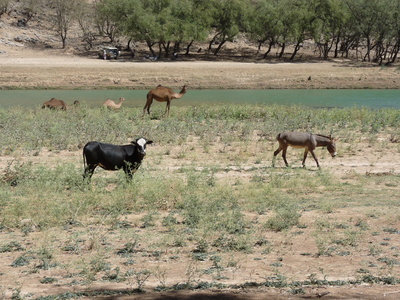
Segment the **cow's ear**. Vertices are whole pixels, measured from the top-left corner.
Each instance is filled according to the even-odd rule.
[[[131,144],[136,145],[136,141],[131,141]]]
[[[146,140],[146,144],[152,144],[154,142],[151,140],[147,141]]]

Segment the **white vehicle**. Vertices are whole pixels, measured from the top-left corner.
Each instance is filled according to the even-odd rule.
[[[121,52],[117,49],[119,48],[111,47],[106,47],[102,49],[101,49],[98,54],[100,59],[116,59],[119,57],[120,53]]]

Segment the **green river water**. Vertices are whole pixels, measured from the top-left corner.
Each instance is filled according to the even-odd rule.
[[[326,90],[188,90],[186,94],[183,98],[174,100],[171,106],[186,105],[192,106],[206,104],[232,103],[237,104],[261,104],[302,105],[312,107],[336,107],[340,108],[345,107],[366,107],[375,109],[384,108],[400,108],[400,89],[363,90],[324,89]],[[63,100],[69,105],[77,100],[92,107],[101,106],[104,101],[108,98],[118,101],[119,96],[125,98],[124,106],[131,107],[143,107],[145,103],[146,99],[147,90],[0,90],[0,107],[5,108],[14,106],[33,107],[31,108],[40,107],[42,103],[49,100],[54,97]]]

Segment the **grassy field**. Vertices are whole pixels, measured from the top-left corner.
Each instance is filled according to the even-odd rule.
[[[147,290],[174,290],[198,288],[280,287],[290,294],[305,294],[309,286],[339,286],[364,283],[396,285],[400,282],[399,234],[400,230],[400,177],[398,168],[400,155],[400,111],[392,109],[371,110],[364,108],[334,109],[314,109],[298,106],[217,105],[210,107],[173,107],[169,118],[162,118],[163,107],[154,107],[152,117],[141,118],[141,109],[127,108],[117,112],[83,107],[65,112],[16,108],[0,110],[0,173],[0,256],[6,267],[0,270],[0,296],[33,297],[61,294],[72,293],[70,297],[119,289],[127,294]],[[81,150],[85,143],[92,140],[118,144],[128,143],[137,137],[145,137],[154,141],[143,164],[131,182],[126,181],[123,172],[95,171],[90,187],[82,182],[83,163]],[[275,138],[280,131],[308,131],[337,137],[338,156],[334,161],[323,148],[316,151],[323,169],[317,169],[311,155],[307,161],[307,169],[299,168],[303,151],[289,149],[288,159],[292,166],[285,168],[279,156],[276,169],[271,167],[272,153],[278,147]],[[356,162],[363,159],[368,163],[360,167]],[[47,287],[47,292],[37,289],[38,284]],[[384,158],[394,163],[380,165]],[[369,171],[379,165],[379,171]]]

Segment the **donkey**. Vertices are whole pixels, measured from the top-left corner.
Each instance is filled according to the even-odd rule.
[[[320,166],[318,160],[314,152],[316,147],[326,147],[332,157],[336,157],[336,150],[335,139],[330,136],[327,136],[302,132],[284,132],[278,134],[276,138],[279,143],[278,149],[274,152],[274,156],[272,164],[274,167],[276,157],[279,153],[279,152],[283,150],[282,155],[284,161],[287,167],[288,163],[286,159],[286,154],[288,146],[291,146],[295,148],[305,148],[304,157],[302,162],[302,166],[305,167],[305,161],[310,151],[313,157],[316,162],[318,169]]]

